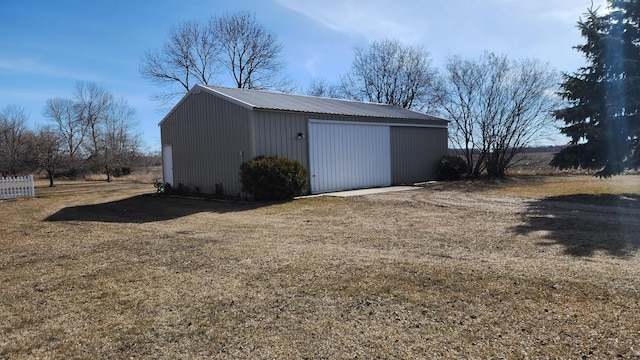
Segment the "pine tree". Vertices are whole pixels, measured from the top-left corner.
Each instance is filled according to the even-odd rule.
[[[576,47],[586,58],[588,65],[581,68],[575,74],[564,74],[563,90],[561,94],[570,106],[555,112],[556,117],[566,123],[560,131],[571,138],[569,145],[557,154],[552,161],[552,165],[563,169],[570,168],[580,168],[598,170],[596,176],[608,177],[622,173],[625,169],[638,167],[640,158],[640,0],[609,0],[610,13],[599,15],[595,9],[589,9],[585,20],[578,21],[578,26],[587,43]]]

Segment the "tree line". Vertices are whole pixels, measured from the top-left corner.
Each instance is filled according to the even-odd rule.
[[[42,113],[50,122],[33,130],[29,129],[26,124],[27,119],[24,110],[12,105],[6,106],[0,113],[0,173],[4,176],[14,176],[22,173],[40,170],[46,171],[51,187],[54,183],[54,176],[61,173],[73,178],[88,173],[101,173],[106,175],[107,181],[111,181],[112,177],[128,173],[132,165],[141,155],[141,144],[139,136],[135,131],[136,119],[136,110],[124,99],[116,99],[108,90],[93,83],[78,82],[75,87],[71,98],[56,97],[47,100]]]
[[[422,46],[408,46],[394,39],[376,41],[368,47],[355,49],[351,70],[333,82],[315,78],[303,92],[309,95],[383,103],[442,116],[451,121],[449,128],[450,142],[468,164],[468,177],[477,177],[481,175],[504,176],[525,149],[561,123],[560,132],[570,138],[568,145],[555,155],[552,164],[557,167],[595,169],[600,176],[611,176],[640,165],[640,0],[608,0],[608,13],[599,15],[598,9],[588,8],[585,20],[578,21],[578,26],[587,43],[574,47],[583,54],[588,65],[572,73],[558,74],[547,63],[535,58],[511,59],[504,55],[487,52],[476,58],[449,57],[441,70],[432,66],[430,55]],[[161,49],[149,51],[143,59],[140,70],[146,79],[174,89],[160,98],[182,96],[195,84],[191,79],[207,84],[215,84],[222,73],[231,74],[237,88],[294,91],[290,81],[283,74],[282,46],[273,34],[266,29],[248,12],[211,18],[206,24],[190,22],[172,28]]]
[[[572,73],[558,74],[546,63],[535,58],[513,59],[489,51],[476,58],[448,57],[442,69],[432,66],[430,53],[420,46],[408,46],[393,38],[376,41],[369,46],[355,49],[350,71],[334,80],[316,79],[300,91],[284,73],[285,62],[282,58],[282,43],[251,14],[246,12],[210,18],[207,22],[188,21],[171,28],[165,41],[160,48],[148,50],[142,57],[139,70],[141,75],[165,90],[154,96],[161,104],[169,104],[185,94],[196,84],[219,84],[225,74],[239,88],[300,92],[311,95],[390,104],[417,111],[428,112],[450,120],[449,133],[450,142],[468,164],[468,177],[504,176],[523,150],[561,122],[560,132],[570,138],[568,145],[555,155],[551,165],[561,168],[581,168],[598,170],[599,176],[611,176],[639,166],[640,154],[640,0],[607,0],[609,10],[603,15],[591,7],[577,25],[587,43],[574,47],[583,54],[588,65]],[[101,171],[108,179],[127,168],[140,151],[139,137],[133,132],[135,112],[124,100],[115,99],[108,91],[92,83],[77,83],[71,98],[54,98],[47,101],[43,114],[52,122],[34,132],[26,129],[24,111],[9,105],[0,114],[0,173],[7,175],[38,167],[47,171],[53,184],[53,175],[61,168],[71,171]]]

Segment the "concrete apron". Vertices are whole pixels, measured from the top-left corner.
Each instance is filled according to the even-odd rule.
[[[353,190],[334,192],[318,194],[311,195],[298,197],[299,198],[304,198],[324,196],[343,197],[348,197],[366,195],[382,193],[391,192],[412,190],[421,189],[421,187],[415,186],[390,186],[392,187],[373,188]]]

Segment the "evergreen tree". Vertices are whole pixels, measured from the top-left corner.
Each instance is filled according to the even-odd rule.
[[[610,13],[600,16],[595,9],[589,9],[585,20],[578,21],[578,26],[587,43],[576,47],[586,58],[588,65],[581,68],[575,74],[564,74],[563,90],[561,94],[568,102],[568,106],[555,112],[556,117],[566,123],[560,131],[571,138],[569,146],[556,154],[551,164],[560,168],[580,168],[598,170],[596,176],[607,177],[619,174],[627,168],[638,168],[640,157],[640,0],[609,0]]]

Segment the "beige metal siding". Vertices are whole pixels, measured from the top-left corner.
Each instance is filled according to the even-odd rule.
[[[233,195],[240,193],[239,168],[242,161],[247,161],[253,152],[250,111],[237,105],[204,92],[191,94],[161,123],[161,137],[163,145],[171,145],[173,158],[173,174],[174,186],[181,184],[193,190],[197,188],[204,193],[213,193],[215,184],[222,183],[226,194]]]
[[[412,183],[436,179],[437,175],[437,166],[442,157],[447,153],[448,142],[447,135],[447,129],[437,128],[397,127],[391,127],[391,150],[392,180],[394,184]]]
[[[297,159],[307,168],[308,151],[307,142],[307,132],[306,117],[294,113],[274,112],[266,112],[254,111],[255,139],[255,151],[254,156],[266,156],[275,155],[282,157]],[[304,134],[304,138],[298,139],[298,133]]]

